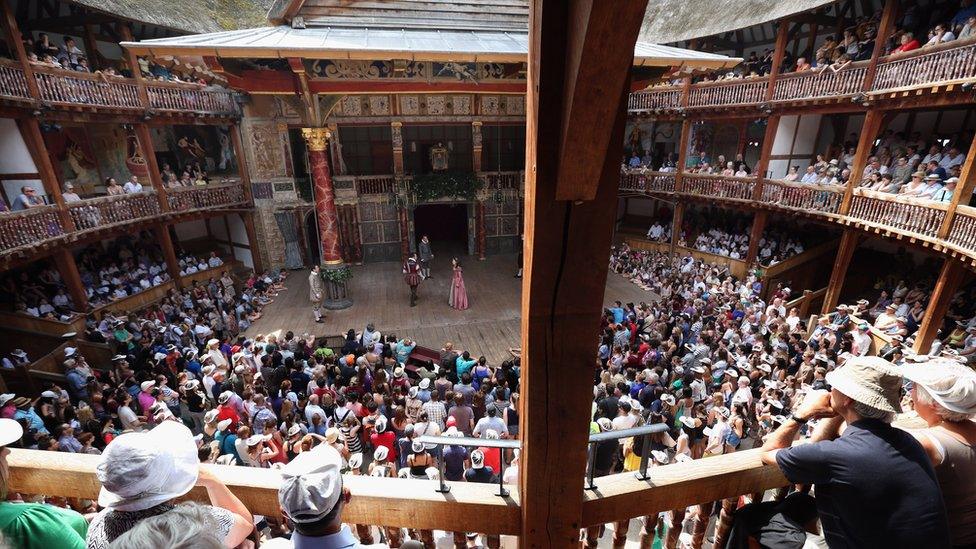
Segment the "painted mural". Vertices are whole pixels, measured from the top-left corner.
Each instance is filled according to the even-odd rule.
[[[146,181],[148,177],[148,168],[138,146],[134,131],[130,126],[99,124],[89,126],[88,130],[94,150],[99,170],[103,177],[99,180],[98,191],[104,190],[103,182],[105,178],[113,177],[121,184],[131,175],[136,175]]]
[[[232,143],[227,129],[222,127],[208,126],[173,126],[160,128],[159,138],[156,142],[157,150],[157,160],[160,164],[167,163],[178,172],[188,168],[199,169],[209,174],[217,174],[236,173],[237,167],[232,148]],[[164,143],[164,150],[159,150]]]
[[[94,194],[100,183],[100,177],[97,161],[86,128],[81,126],[62,126],[53,131],[43,132],[44,141],[53,165],[60,175],[60,181],[73,181],[78,193],[84,195]]]

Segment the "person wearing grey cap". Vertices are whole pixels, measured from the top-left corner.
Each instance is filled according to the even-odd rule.
[[[320,444],[310,451],[302,453],[281,469],[282,480],[277,494],[282,514],[293,529],[290,541],[283,538],[275,538],[261,545],[265,548],[282,549],[292,547],[299,549],[321,548],[325,549],[388,548],[386,544],[361,545],[347,525],[343,525],[342,514],[344,506],[349,503],[352,496],[348,488],[344,486],[341,472],[343,459],[339,452],[327,444]],[[415,542],[407,542],[399,546],[413,548],[423,546]]]

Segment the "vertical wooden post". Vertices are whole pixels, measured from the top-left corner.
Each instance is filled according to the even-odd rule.
[[[741,155],[744,157],[748,142],[748,134],[747,136],[749,121],[750,120],[744,119],[739,122],[737,142],[736,154]]]
[[[937,237],[944,240],[948,235],[950,231],[955,213],[959,204],[968,205],[970,197],[972,196],[974,187],[976,187],[976,154],[976,137],[969,148],[966,159],[960,171],[960,180],[956,185],[956,189],[953,195]]]
[[[594,255],[604,255],[611,244],[623,141],[632,52],[647,1],[624,2],[537,0],[530,3],[529,70],[527,90],[525,256],[521,311],[522,350],[520,499],[522,517],[521,548],[577,546],[582,519],[582,500],[592,393],[593,347],[597,337],[608,268],[606,261],[592,261]],[[561,162],[588,146],[605,152],[605,156],[578,155],[592,163],[599,163],[598,178],[587,181],[587,188],[561,189],[567,181],[577,181],[560,168]],[[588,119],[593,104],[612,105],[613,118]],[[598,68],[606,75],[602,80],[583,76]],[[566,190],[578,191],[583,198],[556,199],[567,194]]]
[[[153,231],[157,241],[161,248],[164,256],[167,267],[167,271],[177,287],[182,287],[180,272],[179,262],[175,253],[175,249],[169,229],[169,226],[163,223],[159,223],[153,226]]]
[[[477,120],[472,122],[472,171],[477,173],[482,171],[482,154],[483,148],[482,125],[482,121]]]
[[[0,9],[2,9],[3,21],[3,25],[6,31],[5,36],[8,42],[8,47],[17,57],[23,71],[28,88],[32,98],[36,101],[40,102],[40,91],[31,65],[27,57],[27,53],[23,45],[23,37],[11,8],[10,3],[6,0],[0,1]]]
[[[76,311],[84,313],[88,311],[89,306],[86,290],[80,276],[75,259],[70,249],[66,246],[61,246],[54,253],[53,258],[58,271],[67,288],[68,292]]]
[[[148,95],[148,91],[138,63],[138,58],[136,54],[130,50],[126,49],[125,53],[129,64],[133,79],[135,80],[137,86],[137,90],[143,109],[147,112],[150,108],[150,103]],[[130,23],[116,23],[116,25],[119,35],[127,42],[135,42]]]
[[[783,19],[778,22],[777,34],[775,43],[772,63],[765,98],[767,102],[773,99],[775,82],[782,69],[782,63],[785,53],[788,37],[789,19]]]
[[[861,177],[870,157],[874,142],[882,126],[884,117],[882,112],[873,109],[867,111],[860,135],[854,159],[850,167],[851,171],[850,178],[846,185],[839,212],[842,216],[848,214],[853,196],[853,189],[861,183]]]
[[[393,121],[391,124],[392,146],[393,150],[394,174],[396,176],[402,176],[404,172],[403,145],[402,130],[402,122],[398,121]]]
[[[873,52],[866,70],[862,88],[865,93],[871,90],[877,71],[878,63],[884,52],[884,46],[889,36],[894,28],[895,20],[898,14],[899,0],[885,0],[881,20],[877,30]]]
[[[258,273],[263,272],[264,262],[258,244],[258,239],[254,219],[254,213],[250,211],[240,213],[243,222],[248,240],[249,249],[251,253],[253,265],[253,270]]]
[[[40,177],[45,191],[50,198],[50,202],[57,206],[62,226],[67,233],[75,230],[74,224],[63,198],[59,179],[49,155],[45,144],[38,120],[33,118],[17,119],[17,124]]]
[[[754,191],[753,200],[760,201],[762,197],[762,188],[767,177],[769,161],[772,148],[773,147],[780,119],[780,115],[772,115],[767,118],[767,123],[760,151],[760,156],[755,167],[756,185]]]
[[[838,304],[840,295],[843,288],[844,280],[852,257],[858,243],[858,236],[855,230],[848,228],[844,230],[836,255],[830,279],[824,299],[822,307],[822,313],[826,314],[832,311]]]
[[[963,263],[951,257],[946,257],[927,307],[924,318],[915,337],[914,350],[918,353],[928,353],[932,343],[936,338],[941,327],[946,313],[954,295],[967,277],[967,271]]]
[[[142,154],[145,160],[151,185],[156,192],[161,211],[166,212],[170,210],[167,198],[167,193],[161,178],[161,173],[158,166],[155,152],[150,130],[146,124],[136,124],[134,127],[141,154]]]
[[[685,202],[675,202],[674,207],[672,224],[671,247],[673,252],[674,246],[677,246],[680,240],[681,229],[683,222],[683,218],[685,210]]]
[[[689,118],[685,118],[682,123],[679,144],[678,156],[675,177],[675,190],[679,192],[684,189],[683,182],[687,159],[692,122]]]
[[[101,69],[101,56],[97,48],[97,43],[92,26],[93,25],[87,24],[84,27],[83,39],[90,67],[93,71]]]
[[[768,218],[768,212],[765,210],[758,210],[754,216],[752,227],[750,233],[749,245],[745,260],[748,265],[756,260],[758,253],[759,242],[762,237]]]
[[[253,199],[251,182],[245,154],[241,139],[240,128],[237,124],[233,124],[228,127],[228,132],[230,136],[235,157],[237,161],[239,174],[243,188],[246,202],[253,205]]]

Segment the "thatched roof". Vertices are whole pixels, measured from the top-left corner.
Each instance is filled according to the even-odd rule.
[[[651,0],[648,5],[638,40],[664,44],[714,35],[780,19],[787,16],[808,11],[835,2],[835,0]]]
[[[75,3],[97,11],[134,21],[153,25],[185,33],[206,33],[237,29],[260,27],[268,25],[267,12],[274,0],[71,0]]]

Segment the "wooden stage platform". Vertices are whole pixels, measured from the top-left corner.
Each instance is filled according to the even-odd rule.
[[[448,259],[434,258],[431,278],[423,282],[418,291],[420,298],[416,307],[409,307],[409,287],[403,282],[400,263],[377,263],[352,267],[354,275],[349,284],[349,295],[354,303],[352,307],[339,311],[327,311],[323,324],[315,323],[308,298],[308,270],[291,271],[286,281],[287,290],[279,294],[275,301],[264,309],[264,315],[245,333],[248,337],[291,330],[298,336],[305,332],[320,336],[344,334],[350,327],[361,332],[369,321],[385,335],[392,332],[399,337],[412,337],[422,346],[438,349],[447,341],[453,342],[456,349],[467,350],[474,356],[484,355],[494,365],[510,357],[507,348],[520,346],[520,309],[521,279],[514,278],[516,259],[514,255],[489,256],[485,261],[470,260],[464,262],[464,273],[470,308],[458,312],[447,305],[451,272]],[[637,302],[654,298],[654,294],[643,290],[618,275],[610,273],[604,301],[609,304],[616,300]]]

